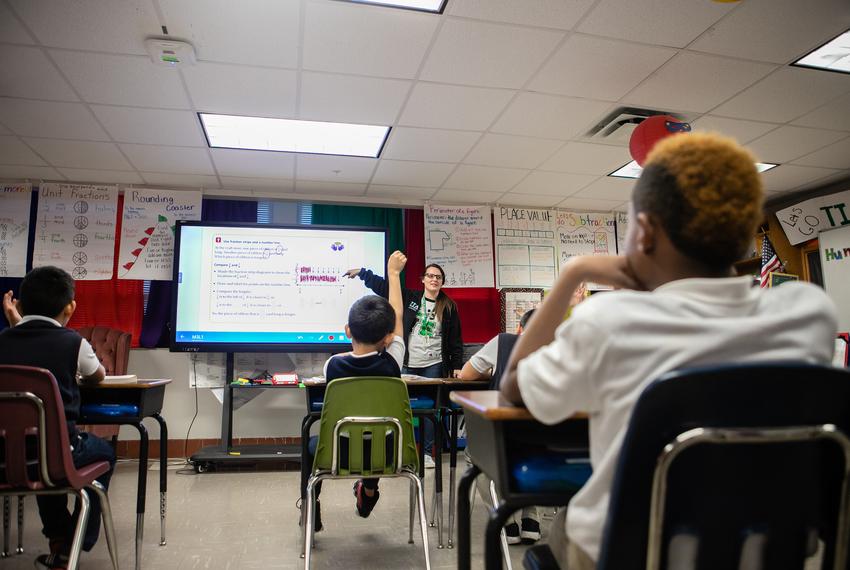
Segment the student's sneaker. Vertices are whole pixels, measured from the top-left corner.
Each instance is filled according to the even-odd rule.
[[[34,563],[35,568],[41,570],[67,570],[68,566],[68,557],[69,556],[57,553],[50,554],[44,554],[37,557]]]
[[[426,453],[424,456],[424,461],[426,470],[427,469],[434,469],[435,467],[435,462],[432,456],[431,455]]]
[[[532,544],[541,539],[540,525],[537,520],[530,518],[522,518],[521,523],[521,529],[520,536],[524,544]]]
[[[519,544],[521,541],[520,533],[520,529],[516,522],[512,522],[504,526],[507,543],[510,545]]]
[[[354,486],[354,494],[356,498],[356,507],[358,515],[364,518],[368,517],[374,508],[379,499],[379,491],[376,489],[371,497],[366,494],[362,479],[358,480]]]

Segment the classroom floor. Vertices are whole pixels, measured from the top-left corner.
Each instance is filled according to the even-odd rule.
[[[167,546],[159,547],[158,472],[155,465],[148,474],[144,546],[142,566],[145,570],[303,568],[303,561],[299,556],[300,531],[296,504],[300,474],[296,472],[264,471],[177,474],[177,466],[170,468],[168,484]],[[380,485],[381,499],[369,519],[356,516],[351,480],[325,482],[322,494],[322,516],[325,530],[317,534],[312,567],[316,569],[343,569],[366,568],[373,570],[425,567],[418,525],[414,529],[414,545],[407,544],[408,512],[408,482],[401,479],[383,479]],[[117,466],[110,491],[121,569],[134,568],[135,507],[137,463],[123,462]],[[34,498],[27,497],[24,536],[25,553],[0,560],[2,570],[32,569],[35,556],[46,551],[47,544],[40,532],[40,523]],[[472,531],[472,568],[483,568],[483,535],[486,513],[479,496],[475,502]],[[103,532],[94,550],[81,556],[81,570],[111,569],[105,538]],[[437,549],[437,528],[429,528],[432,569],[456,568],[456,550]],[[514,568],[520,569],[524,545],[510,546]],[[426,497],[429,509],[433,470],[426,473]],[[12,525],[12,550],[16,544],[15,508],[13,500]],[[547,515],[542,522],[544,541],[551,518]],[[444,516],[447,522],[448,493],[444,492]]]

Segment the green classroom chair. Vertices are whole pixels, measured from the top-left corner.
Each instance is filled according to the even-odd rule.
[[[409,543],[413,544],[414,507],[418,508],[426,568],[430,570],[430,561],[423,487],[418,475],[419,461],[413,433],[412,416],[407,387],[400,378],[382,377],[355,377],[337,379],[328,383],[320,420],[319,438],[307,490],[304,547],[305,569],[309,570],[313,543],[315,510],[315,486],[324,479],[345,479],[405,477],[410,481]]]

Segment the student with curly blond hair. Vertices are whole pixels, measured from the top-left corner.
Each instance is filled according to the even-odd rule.
[[[753,288],[750,276],[734,277],[733,263],[744,256],[763,217],[763,190],[752,156],[732,140],[714,134],[677,134],[659,143],[650,155],[634,190],[629,210],[630,219],[624,256],[573,258],[562,270],[558,281],[515,346],[500,389],[514,403],[524,403],[535,417],[545,424],[555,424],[580,411],[590,412],[590,452],[593,475],[564,512],[558,513],[550,533],[550,545],[562,568],[573,570],[596,567],[613,477],[626,427],[637,399],[647,384],[662,374],[678,368],[719,363],[774,360],[798,360],[829,364],[837,326],[834,305],[821,289],[811,284],[795,282],[769,289]],[[568,321],[561,323],[575,288],[585,281],[610,284],[621,290],[595,295],[576,307]]]

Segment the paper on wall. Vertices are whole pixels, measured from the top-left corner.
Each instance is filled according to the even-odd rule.
[[[837,318],[839,331],[850,331],[850,297],[847,293],[847,285],[850,281],[850,225],[824,232],[819,235],[819,243],[820,257],[825,291],[832,299],[836,306],[835,318]]]
[[[559,211],[556,218],[558,233],[559,259],[559,267],[563,267],[572,257],[586,255],[616,255],[615,215],[611,213],[586,213]],[[611,287],[588,282],[587,286],[588,290],[603,290]]]
[[[117,186],[55,183],[43,183],[40,188],[33,257],[33,266],[54,265],[66,270],[77,280],[107,280],[113,277],[113,268],[118,191]]]
[[[445,287],[493,287],[492,227],[489,206],[428,205],[424,209],[425,253],[426,264],[436,263],[442,267],[446,274]]]
[[[119,250],[118,279],[168,280],[172,279],[175,227],[177,220],[201,220],[202,195],[200,191],[181,191],[134,188],[126,190],[124,198],[121,239]]]
[[[511,287],[534,287],[551,288],[557,271],[555,211],[513,207],[494,207],[496,259],[496,288]]]
[[[190,355],[190,387],[207,388],[217,388],[225,385],[226,361],[224,353],[194,353]]]
[[[0,186],[0,277],[23,277],[26,272],[26,263],[28,240],[28,236],[32,190],[31,184],[8,184]]]
[[[625,240],[628,228],[629,219],[628,218],[628,214],[624,212],[617,212],[616,215],[617,250],[617,254],[621,255],[625,255]]]
[[[791,245],[795,245],[816,238],[820,232],[850,225],[850,190],[834,194],[810,199],[776,212],[776,216]]]
[[[516,333],[521,317],[529,310],[537,308],[542,300],[542,295],[540,291],[511,291],[505,291],[505,328],[503,332]]]

